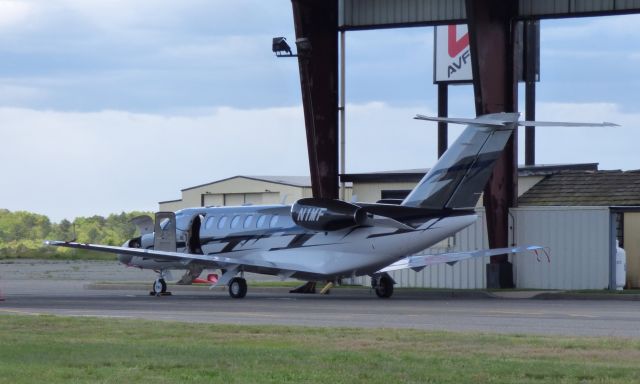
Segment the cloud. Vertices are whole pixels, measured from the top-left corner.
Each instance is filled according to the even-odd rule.
[[[0,78],[0,105],[12,105],[10,106],[28,105],[35,101],[41,100],[46,97],[46,91],[37,87],[17,85],[5,82]]]
[[[582,41],[590,39],[612,39],[621,38],[625,40],[632,39],[640,32],[640,14],[614,16],[573,19],[543,20],[541,26],[541,37],[546,39],[542,42],[579,40]]]
[[[204,109],[188,114],[150,114],[121,111],[79,112],[43,111],[19,108],[0,108],[0,140],[3,144],[0,161],[3,166],[3,187],[0,191],[0,207],[15,210],[24,209],[47,214],[56,220],[83,215],[102,214],[139,209],[156,210],[158,201],[180,198],[180,189],[240,174],[263,175],[308,175],[308,165],[302,106],[278,108],[242,109],[226,107]],[[537,163],[599,162],[601,169],[640,169],[637,145],[640,140],[640,114],[627,112],[610,103],[539,103],[537,112],[538,120],[596,122],[606,120],[622,124],[620,128],[577,128],[553,127],[537,129]],[[347,105],[347,172],[358,172],[431,167],[436,160],[437,124],[413,120],[415,113],[435,114],[419,105],[399,107],[380,102]],[[451,125],[449,134],[451,144],[462,128]]]
[[[622,125],[618,127],[548,127],[536,129],[536,162],[540,164],[579,163],[596,162],[600,164],[600,169],[621,169],[625,170],[640,169],[640,158],[637,154],[637,144],[640,140],[640,113],[622,111],[618,105],[611,103],[537,103],[536,119],[541,121],[598,122],[609,121]],[[524,148],[523,139],[524,135],[520,135],[521,143],[521,148]],[[521,161],[525,150],[520,150]]]
[[[33,10],[32,6],[28,3],[14,0],[0,0],[0,30],[20,25],[29,17]]]
[[[241,110],[229,108],[217,108],[196,116],[142,114],[119,111],[106,111],[87,113],[60,112],[10,108],[0,108],[0,140],[3,144],[0,161],[3,165],[3,177],[6,183],[0,192],[0,200],[6,209],[25,209],[46,213],[57,219],[79,215],[101,214],[136,209],[157,209],[157,201],[179,197],[179,189],[237,174],[303,174],[308,169],[301,107],[256,110]]]

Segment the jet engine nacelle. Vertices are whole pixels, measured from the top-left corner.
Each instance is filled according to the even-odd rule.
[[[334,231],[365,224],[368,215],[358,206],[338,200],[314,198],[301,199],[294,203],[291,209],[292,217],[293,221],[298,225],[306,229],[321,231]]]

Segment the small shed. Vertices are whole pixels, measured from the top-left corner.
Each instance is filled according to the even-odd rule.
[[[528,258],[514,258],[514,271],[517,286],[523,288],[588,289],[602,289],[615,287],[615,246],[616,239],[627,254],[627,288],[640,288],[640,171],[619,171],[568,171],[549,175],[526,192],[519,198],[519,207],[512,209],[514,240],[520,244],[542,244],[551,247],[552,260],[551,264],[539,264]]]

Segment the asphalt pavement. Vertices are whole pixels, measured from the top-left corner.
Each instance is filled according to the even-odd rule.
[[[250,285],[247,297],[239,300],[230,298],[224,287],[210,289],[200,286],[170,286],[172,296],[152,297],[148,293],[154,272],[129,269],[110,262],[46,262],[30,261],[7,264],[0,261],[0,293],[6,299],[0,302],[0,314],[52,314],[68,316],[91,316],[205,323],[266,325],[287,325],[323,327],[408,328],[429,330],[474,331],[497,333],[585,336],[608,336],[640,339],[640,302],[632,295],[625,300],[597,299],[581,296],[580,300],[557,293],[521,292],[492,293],[481,291],[441,291],[397,289],[391,299],[380,299],[368,288],[334,288],[329,295],[298,295],[288,293],[288,288],[261,288]]]

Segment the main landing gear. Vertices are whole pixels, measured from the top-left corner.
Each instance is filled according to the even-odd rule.
[[[373,275],[371,281],[372,287],[375,291],[376,295],[380,298],[388,298],[392,296],[394,290],[394,286],[395,282],[387,273],[384,273],[379,275]]]
[[[242,277],[233,277],[228,284],[228,290],[230,297],[237,299],[244,298],[247,292],[247,285],[246,280]]]

